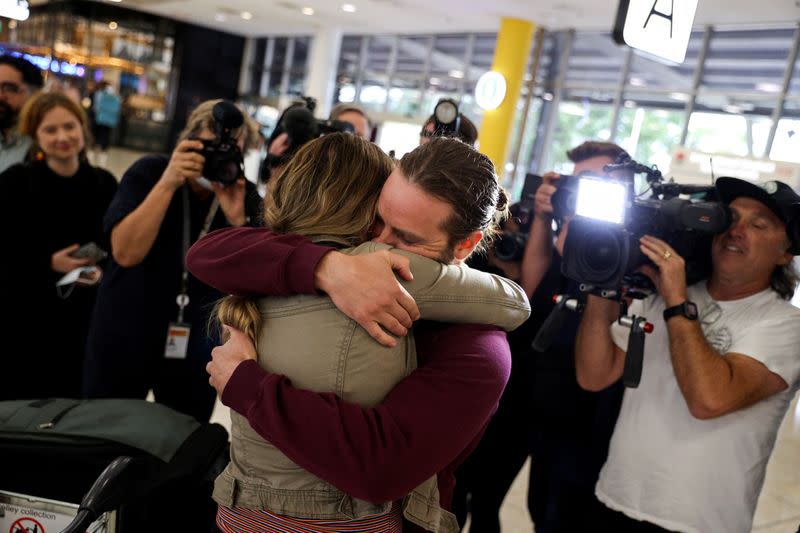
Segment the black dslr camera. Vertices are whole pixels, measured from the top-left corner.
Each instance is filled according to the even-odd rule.
[[[655,290],[652,281],[636,270],[650,261],[640,252],[639,239],[645,235],[655,236],[670,244],[685,261],[687,285],[709,277],[711,270],[711,243],[713,236],[726,230],[730,222],[729,208],[716,200],[716,192],[713,186],[682,185],[672,182],[664,183],[659,170],[639,164],[625,155],[613,164],[604,166],[605,173],[620,171],[646,174],[649,196],[643,199],[635,195],[633,178],[615,179],[585,175],[564,177],[551,200],[555,218],[562,221],[572,216],[562,256],[562,274],[580,283],[580,291],[620,302],[619,324],[630,328],[630,332],[623,375],[624,385],[637,388],[641,378],[645,334],[653,331],[653,326],[643,316],[628,316],[627,298],[644,298]],[[583,295],[554,295],[556,306],[540,329],[532,345],[536,351],[545,351],[558,333],[569,311],[582,312],[585,302]]]
[[[203,148],[199,151],[205,159],[202,174],[207,180],[219,182],[225,186],[235,183],[239,178],[244,176],[243,161],[243,155],[236,141],[232,136],[232,132],[242,126],[244,118],[241,112],[233,103],[223,100],[214,105],[212,110],[215,138],[211,140],[200,140],[203,144]]]
[[[623,292],[630,297],[643,297],[654,288],[648,278],[634,271],[649,262],[639,249],[639,237],[650,235],[668,242],[685,260],[688,285],[710,276],[710,247],[713,236],[725,230],[730,223],[727,207],[717,201],[714,186],[683,185],[672,182],[664,183],[659,170],[638,163],[625,155],[619,161],[604,168],[605,173],[620,171],[646,174],[648,186],[646,199],[634,195],[634,179],[616,179],[584,175],[563,177],[552,199],[554,217],[559,220],[572,216],[563,254],[562,272],[565,276],[594,289]]]
[[[284,110],[280,116],[272,133],[267,142],[268,147],[281,133],[286,133],[288,138],[288,148],[283,154],[279,155],[268,154],[261,166],[260,173],[262,181],[268,181],[270,168],[276,167],[284,164],[306,143],[318,137],[331,133],[342,132],[355,134],[355,129],[352,124],[343,121],[315,118],[316,101],[313,97],[303,96]]]
[[[517,232],[504,232],[495,239],[493,246],[494,257],[503,261],[520,261],[523,257],[530,231],[534,218],[534,194],[542,182],[542,177],[534,174],[527,174],[523,188],[520,202],[511,206],[510,211],[511,216],[520,225]]]

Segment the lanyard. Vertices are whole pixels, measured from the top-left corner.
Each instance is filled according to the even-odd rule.
[[[184,309],[189,304],[188,287],[188,271],[186,265],[186,256],[191,245],[191,220],[189,188],[187,184],[183,186],[183,222],[182,226],[183,236],[183,251],[182,260],[183,266],[180,292],[176,299],[179,310],[177,323],[183,323],[184,315]],[[210,206],[203,225],[197,239],[198,241],[205,236],[208,232],[219,207],[219,200],[215,197]]]

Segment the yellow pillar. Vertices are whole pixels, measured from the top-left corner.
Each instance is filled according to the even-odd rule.
[[[517,19],[503,18],[497,40],[492,69],[503,75],[506,81],[506,95],[500,106],[492,110],[485,110],[479,133],[480,150],[492,160],[499,176],[503,176],[516,109],[519,96],[529,58],[535,26],[532,22]]]

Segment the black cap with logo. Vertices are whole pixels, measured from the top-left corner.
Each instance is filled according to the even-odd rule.
[[[730,203],[738,197],[748,197],[756,199],[771,209],[786,226],[786,231],[791,243],[788,251],[794,255],[800,255],[800,196],[787,184],[780,181],[769,181],[756,184],[745,180],[729,177],[722,177],[716,180],[715,184],[720,200],[726,204]]]

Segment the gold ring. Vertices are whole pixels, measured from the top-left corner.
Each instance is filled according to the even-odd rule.
[[[672,256],[672,253],[668,250],[667,250],[662,254],[664,259],[667,260]]]

